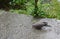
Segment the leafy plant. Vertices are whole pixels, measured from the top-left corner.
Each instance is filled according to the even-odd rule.
[[[38,0],[38,2],[37,2],[37,8],[35,8],[35,0],[14,0],[12,1],[11,5],[15,6],[14,5],[19,5],[19,7],[20,9],[19,10],[16,10],[14,12],[16,11],[17,13],[19,13],[19,14],[22,13],[23,14],[31,15],[35,17],[38,17],[41,18],[42,16],[43,18],[57,18],[60,19],[60,3],[57,0],[52,0],[47,2],[43,0]],[[35,11],[36,13],[34,13]],[[26,8],[24,9],[24,8]],[[20,7],[21,7],[21,8]],[[23,8],[23,9],[22,9]],[[37,12],[36,11],[37,11]]]

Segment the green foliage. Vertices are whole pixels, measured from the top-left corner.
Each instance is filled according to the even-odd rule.
[[[56,18],[60,19],[60,3],[56,0],[51,0],[51,1],[47,3],[43,2],[45,3],[42,3],[43,0],[38,0],[37,6],[39,7],[36,9],[37,13],[36,14],[34,13],[35,9],[35,5],[34,7],[35,3],[34,1],[36,0],[13,0],[11,3],[11,5],[15,6],[13,5],[19,5],[19,7],[22,7],[18,10],[13,10],[11,11],[16,12],[20,14],[25,14],[34,16],[38,17],[47,18]],[[22,11],[22,8],[26,8],[24,9]],[[24,6],[21,6],[22,5]]]
[[[49,16],[47,17],[54,18],[58,18],[59,20],[60,17],[59,15],[60,11],[60,7],[59,9],[60,5],[59,2],[56,0],[52,0],[49,8],[47,11]]]
[[[38,3],[37,3],[37,8],[34,9],[34,12],[37,11],[36,13],[31,13],[34,17],[45,18],[47,14],[46,14],[46,11],[44,9],[46,8],[46,6],[48,6],[48,4],[45,5],[44,4],[41,4],[41,0],[38,0]],[[44,7],[45,7],[45,8]]]
[[[26,10],[29,15],[33,13],[34,9],[34,5],[32,3],[28,2],[27,4],[26,2]]]
[[[12,0],[10,3],[12,9],[24,9],[22,10],[26,9],[25,2],[26,4],[27,0]]]
[[[29,14],[24,10],[15,10],[11,9],[10,12],[14,13],[23,14]]]
[[[14,5],[18,4],[16,5],[21,5],[25,3],[26,2],[28,1],[26,0],[14,0],[11,2],[11,6],[12,4]]]

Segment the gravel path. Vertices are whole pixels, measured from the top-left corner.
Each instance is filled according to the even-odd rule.
[[[31,19],[32,21],[32,16],[27,16],[23,14],[18,15],[20,14],[16,14],[5,12],[0,12],[0,39],[60,39],[60,20],[53,19],[49,19],[45,18],[46,19],[41,19],[40,22],[44,21],[48,22],[48,24],[52,26],[52,30],[50,31],[45,31],[47,32],[43,31],[35,30],[32,28],[32,24]]]

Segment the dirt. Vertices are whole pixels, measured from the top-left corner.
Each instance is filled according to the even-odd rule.
[[[43,22],[43,21],[48,22],[48,24],[52,26],[51,31],[44,31],[36,30],[32,28],[32,23],[33,17],[32,16],[28,16],[23,14],[17,14],[9,12],[1,11],[0,12],[0,39],[60,39],[60,20],[52,19],[46,18],[38,20],[38,21]]]

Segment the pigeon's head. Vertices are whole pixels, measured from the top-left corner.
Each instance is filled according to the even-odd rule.
[[[41,22],[45,25],[44,26],[48,25],[48,23],[46,22]]]

